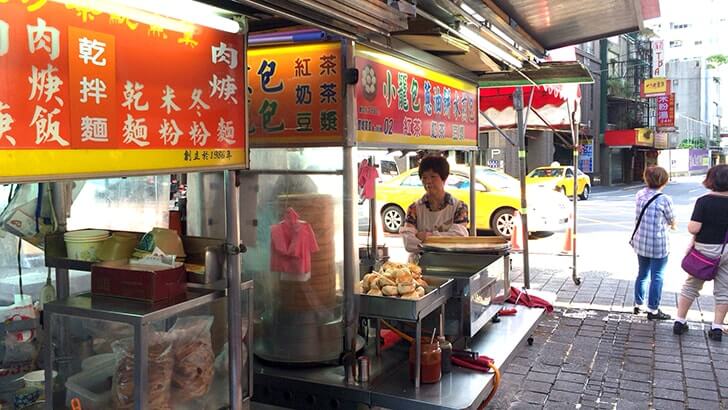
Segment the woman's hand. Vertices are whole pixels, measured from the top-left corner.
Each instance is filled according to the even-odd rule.
[[[428,236],[431,236],[431,233],[426,231],[419,231],[421,232],[417,232],[416,236],[420,241],[424,242]]]

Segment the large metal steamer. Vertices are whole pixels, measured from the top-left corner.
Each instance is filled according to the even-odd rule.
[[[419,263],[426,275],[439,277],[450,278],[454,281],[453,297],[446,304],[444,330],[445,334],[459,344],[467,346],[469,341],[490,321],[496,318],[501,305],[494,303],[497,296],[502,295],[510,288],[510,245],[503,239],[492,237],[470,237],[468,238],[441,238],[424,243]]]

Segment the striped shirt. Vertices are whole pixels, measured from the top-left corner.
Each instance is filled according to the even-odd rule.
[[[665,258],[669,253],[669,240],[667,230],[668,227],[674,219],[673,206],[672,200],[668,195],[663,194],[652,202],[647,209],[631,243],[636,253],[641,256],[652,258]],[[643,208],[648,201],[655,195],[659,193],[657,190],[647,187],[641,190],[636,194],[635,223],[636,223]]]

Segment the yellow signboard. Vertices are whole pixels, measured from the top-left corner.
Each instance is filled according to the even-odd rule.
[[[644,146],[648,146],[650,147],[654,146],[654,133],[652,129],[648,128],[635,128],[636,134],[636,145]]]
[[[669,95],[671,91],[670,81],[664,77],[656,77],[652,78],[643,80],[641,92],[642,97],[653,97]]]

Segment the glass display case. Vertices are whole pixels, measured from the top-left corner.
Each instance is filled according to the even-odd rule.
[[[53,371],[58,371],[54,384],[46,384],[46,397],[54,397],[46,402],[46,409],[70,408],[71,399],[79,398],[83,409],[217,409],[229,406],[229,385],[227,299],[223,291],[196,289],[189,291],[185,300],[175,304],[155,305],[120,298],[96,296],[84,294],[46,305],[45,314],[52,348],[46,352],[46,362],[54,365],[46,367],[46,381],[54,378]],[[243,321],[243,371],[240,378],[244,397],[250,397],[250,358],[248,320]],[[243,317],[248,317],[253,283],[247,282],[241,286]]]
[[[246,188],[246,184],[256,186],[255,195],[241,198],[241,209],[255,210],[255,239],[246,242],[247,252],[245,256],[244,275],[256,282],[255,316],[256,338],[255,353],[266,360],[290,363],[303,363],[337,361],[342,353],[343,328],[342,319],[343,244],[342,167],[343,161],[341,149],[317,148],[300,149],[264,149],[251,151],[252,170],[243,174],[241,192],[252,192]]]

